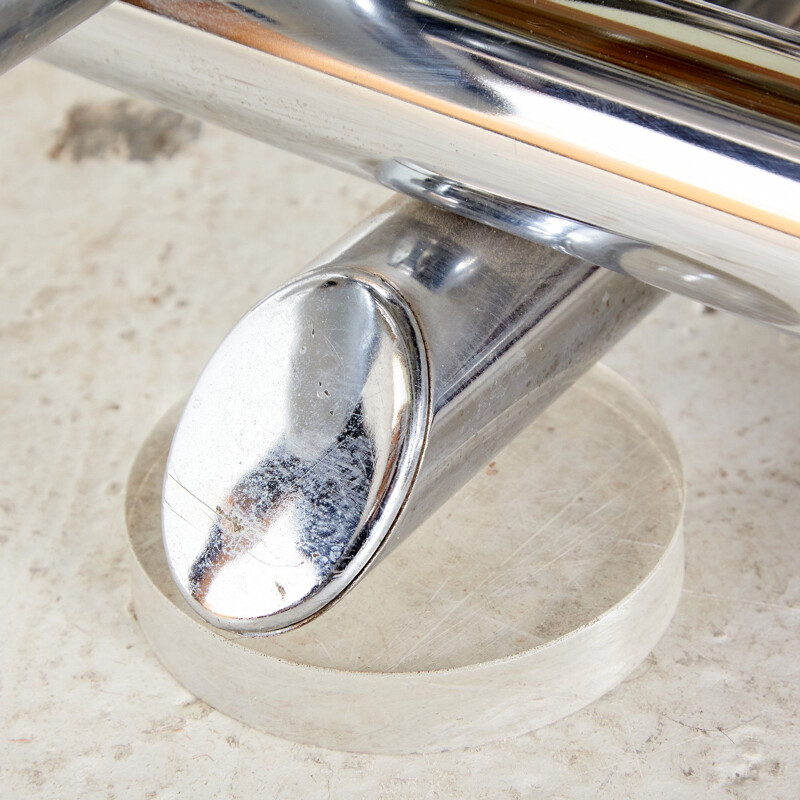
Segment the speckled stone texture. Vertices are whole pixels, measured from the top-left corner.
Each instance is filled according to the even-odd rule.
[[[70,142],[70,113],[88,104],[95,119],[126,129],[113,110],[121,96],[38,64],[25,64],[0,79],[0,265],[5,311],[0,327],[2,442],[0,560],[2,599],[0,791],[4,797],[412,798],[796,798],[800,789],[800,549],[797,531],[800,517],[800,341],[676,298],[668,300],[606,359],[652,398],[668,421],[682,451],[688,484],[686,588],[674,622],[649,659],[620,687],[580,713],[528,736],[472,750],[408,757],[348,755],[292,744],[247,728],[195,700],[160,667],[130,615],[124,544],[123,487],[130,463],[157,418],[187,391],[216,344],[247,308],[272,288],[266,265],[276,260],[301,266],[388,196],[385,191],[205,125],[202,129],[126,104],[125,112],[165,127],[146,142],[95,131],[92,143]]]

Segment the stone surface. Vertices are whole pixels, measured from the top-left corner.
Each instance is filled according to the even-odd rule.
[[[3,590],[0,791],[4,797],[71,797],[478,798],[796,798],[800,784],[800,551],[796,537],[800,510],[800,341],[676,298],[670,299],[609,355],[607,362],[649,395],[666,418],[682,452],[688,485],[686,582],[677,617],[649,659],[621,686],[583,711],[533,734],[472,750],[413,757],[349,755],[293,744],[244,727],[194,699],[161,668],[128,611],[122,492],[130,463],[157,418],[188,389],[218,341],[248,307],[272,288],[269,263],[302,265],[386,197],[387,192],[208,126],[174,152],[141,162],[112,147],[102,158],[50,158],[74,108],[86,104],[107,110],[120,96],[38,64],[25,64],[0,79],[0,268],[6,308],[0,327],[2,441],[0,575]]]

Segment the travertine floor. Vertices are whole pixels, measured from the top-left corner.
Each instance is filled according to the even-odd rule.
[[[124,550],[123,493],[127,470],[143,439],[160,415],[187,391],[213,347],[241,314],[293,266],[298,268],[383,199],[387,192],[219,130],[155,113],[150,106],[119,104],[119,95],[30,62],[0,79],[0,272],[6,311],[0,325],[2,444],[0,559],[3,599],[0,788],[3,797],[480,798],[693,797],[796,798],[800,787],[800,544],[800,341],[675,298],[667,301],[606,359],[657,403],[682,449],[688,484],[686,590],[672,626],[647,662],[622,686],[586,710],[539,732],[481,749],[417,757],[357,756],[299,746],[248,729],[197,702],[161,669],[130,615]]]

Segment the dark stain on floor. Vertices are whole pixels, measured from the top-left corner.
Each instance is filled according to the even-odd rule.
[[[123,99],[104,103],[74,105],[68,112],[65,123],[49,153],[52,159],[63,158],[77,162],[87,158],[102,158],[115,157],[135,161],[152,161],[158,158],[172,158],[201,134],[201,123],[176,112],[131,99]]]

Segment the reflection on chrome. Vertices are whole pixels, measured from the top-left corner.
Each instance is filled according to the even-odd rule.
[[[415,472],[427,420],[425,366],[412,322],[389,287],[353,276],[328,273],[299,279],[254,308],[234,329],[205,369],[188,403],[174,440],[164,486],[164,529],[168,558],[177,582],[196,608],[224,627],[261,629],[263,622],[246,625],[249,618],[268,618],[268,625],[292,625],[292,607],[301,603],[307,614],[330,601],[374,553],[369,548],[379,544]]]
[[[368,178],[392,160],[422,165],[452,182],[537,212],[541,210],[670,253],[670,260],[700,263],[716,279],[704,282],[711,303],[728,308],[732,285],[757,287],[771,300],[736,303],[738,311],[791,329],[800,304],[800,36],[792,31],[695,0],[272,0],[137,0],[138,7],[117,3],[53,46],[45,57],[62,66]],[[688,271],[689,280],[673,281],[670,288],[696,297],[696,270]],[[643,278],[657,284],[663,275],[639,258]],[[774,308],[777,297],[791,312]],[[496,224],[490,213],[481,221]]]
[[[360,391],[369,386],[373,392],[388,378],[384,353],[380,353],[380,333],[369,295],[354,284],[340,286],[338,281],[327,281],[298,301],[294,311],[294,339],[285,342],[293,356],[284,391],[280,435],[263,459],[236,482],[223,506],[218,506],[205,546],[192,564],[188,575],[193,598],[201,603],[207,600],[214,580],[228,562],[250,555],[278,529],[281,517],[292,519],[296,563],[309,565],[305,580],[323,584],[332,564],[339,564],[369,502],[379,458],[373,430],[376,424]],[[275,579],[275,589],[283,601],[293,602],[306,588],[290,591]],[[329,300],[330,289],[338,289],[336,303]],[[398,414],[402,415],[405,399],[401,393]],[[274,406],[263,410],[275,414]]]
[[[171,448],[163,492],[164,543],[173,577],[190,605],[212,624],[242,633],[265,634],[291,629],[321,613],[353,586],[375,560],[393,548],[648,311],[663,293],[638,281],[427,205],[407,200],[384,207],[336,245],[311,270],[256,306],[230,333],[204,371],[187,404]]]
[[[0,5],[0,74],[1,74],[68,31],[108,4],[112,0],[4,0]]]
[[[422,167],[400,160],[392,160],[382,163],[376,172],[378,180],[390,188],[473,220],[485,222],[505,231],[587,261],[635,277],[659,288],[685,295],[699,302],[770,324],[793,328],[800,323],[800,312],[781,299],[752,284],[675,252],[503,198],[446,178]]]
[[[281,514],[294,514],[300,521],[298,528],[301,532],[296,541],[299,561],[312,563],[315,568],[315,580],[323,579],[330,563],[339,563],[349,541],[350,533],[357,527],[375,473],[374,444],[365,426],[363,405],[359,403],[353,410],[340,433],[318,457],[296,456],[290,440],[282,442],[252,471],[243,477],[232,490],[226,509],[217,508],[218,520],[212,525],[206,546],[188,571],[192,595],[200,603],[206,598],[213,578],[228,560],[246,555],[264,536],[268,537],[272,520]],[[284,599],[287,590],[276,581],[276,588]]]

